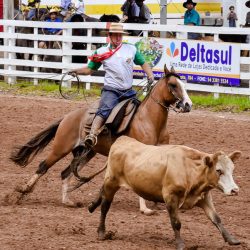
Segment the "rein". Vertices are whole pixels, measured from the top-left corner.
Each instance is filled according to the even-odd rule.
[[[153,96],[153,92],[151,94],[151,89],[149,92],[150,97],[158,104],[164,108],[168,111],[171,109],[175,111],[176,112],[178,112],[173,105],[166,106],[164,103],[158,100]],[[168,84],[168,89],[171,94],[176,98],[176,102],[181,100],[171,89]],[[180,76],[175,73],[170,73],[166,75],[165,78],[171,78],[169,77],[173,76],[177,78],[180,79]],[[152,91],[154,90],[154,88],[160,80],[164,78],[163,76],[161,79],[159,79],[157,83],[153,86]]]

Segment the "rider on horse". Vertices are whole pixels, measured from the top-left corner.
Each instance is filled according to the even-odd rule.
[[[89,58],[90,60],[87,66],[82,68],[71,71],[69,74],[73,75],[78,74],[89,75],[100,68],[102,64],[105,71],[104,84],[102,91],[100,103],[91,127],[90,133],[85,139],[85,145],[92,148],[97,142],[97,138],[98,132],[115,106],[121,101],[135,96],[136,92],[132,89],[133,77],[133,63],[140,65],[147,75],[149,85],[153,83],[154,79],[153,73],[148,63],[146,63],[144,58],[137,50],[135,46],[131,44],[122,43],[123,34],[129,34],[124,31],[121,23],[111,23],[108,33],[110,41],[109,44],[100,48]]]
[[[41,0],[28,0],[28,7],[30,8],[27,18],[27,20],[32,20],[32,17],[33,19],[36,15],[36,13],[37,5],[39,9],[39,7]]]

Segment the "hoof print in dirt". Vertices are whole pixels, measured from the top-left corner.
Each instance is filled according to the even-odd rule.
[[[15,192],[14,192],[10,194],[7,194],[4,198],[4,204],[7,205],[13,205],[18,204],[16,205],[20,204],[23,197],[23,194]]]
[[[81,208],[85,206],[84,205],[82,202],[76,202],[76,206],[77,208]]]
[[[13,189],[17,192],[24,194],[26,192],[24,188],[20,185],[17,186]]]

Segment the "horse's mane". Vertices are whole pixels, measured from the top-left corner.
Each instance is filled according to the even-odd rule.
[[[84,22],[84,17],[83,19],[82,15],[78,14],[74,14],[72,17],[71,15],[70,22]]]
[[[164,76],[159,79],[158,80],[155,84],[150,86],[147,90],[145,98],[144,97],[143,102],[147,100],[149,97],[152,91],[156,86],[159,82],[165,78],[167,77],[165,76]]]
[[[108,15],[104,14],[98,19],[102,22],[119,22],[120,20],[120,18],[116,15],[112,15],[114,14]]]
[[[170,72],[166,75],[165,75],[158,80],[152,87],[151,85],[147,91],[147,93],[143,101],[146,101],[150,95],[152,91],[160,81],[166,78],[171,78],[169,77],[173,76],[179,79],[180,79],[180,76],[177,74],[173,72]]]

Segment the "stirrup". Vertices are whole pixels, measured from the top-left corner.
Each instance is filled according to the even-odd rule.
[[[84,142],[86,146],[91,148],[95,146],[97,143],[97,136],[93,134],[90,134],[86,136]]]

